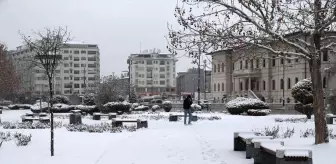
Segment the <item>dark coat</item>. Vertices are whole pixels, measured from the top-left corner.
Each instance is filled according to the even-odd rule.
[[[183,105],[183,109],[190,109],[192,104],[192,99],[191,98],[188,98],[184,99]]]

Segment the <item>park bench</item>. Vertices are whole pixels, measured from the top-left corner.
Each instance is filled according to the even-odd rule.
[[[261,143],[266,144],[278,144],[279,146],[282,145],[282,146],[284,145],[284,141],[278,140],[274,140],[258,139],[253,139],[252,141],[253,151],[252,155],[254,160],[254,164],[261,164],[262,162],[261,151],[260,147],[261,149]]]
[[[137,123],[137,129],[144,128],[148,128],[148,122],[147,120],[133,119],[117,119],[113,118],[112,121],[112,127],[121,127],[123,123]]]
[[[260,145],[260,150],[261,164],[312,164],[312,150],[305,148],[296,148],[286,147],[279,143],[263,143],[263,141]]]
[[[184,115],[182,114],[179,115],[175,114],[177,115],[170,114],[169,117],[169,121],[175,122],[178,121],[178,117],[184,117]],[[198,120],[198,117],[194,115],[192,115],[192,121],[194,121],[194,122]],[[189,117],[188,115],[187,117]]]
[[[336,115],[327,115],[326,118],[326,123],[329,124],[336,124]]]
[[[114,113],[110,113],[106,114],[100,113],[93,113],[93,120],[101,120],[101,117],[104,116],[108,116],[109,121],[110,120],[117,117],[115,116],[118,114]]]
[[[82,119],[81,110],[71,110],[71,113],[69,119],[69,123],[72,124],[82,124]]]
[[[26,114],[22,116],[22,122],[27,122],[40,121],[42,123],[49,123],[50,121],[50,119],[46,113],[26,113]]]
[[[255,132],[235,132],[234,135],[234,151],[246,151],[246,159],[250,159],[252,157],[253,149],[252,140],[255,139],[271,139],[274,137],[270,136],[257,136]]]

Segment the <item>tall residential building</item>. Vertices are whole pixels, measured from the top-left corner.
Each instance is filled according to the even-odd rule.
[[[176,63],[177,61],[173,54],[166,54],[155,52],[145,52],[147,53],[131,54],[129,57],[128,61],[130,73],[131,81],[132,88],[134,88],[137,95],[147,96],[152,95],[159,95],[164,94],[171,95],[175,95],[176,91],[175,90],[176,82],[175,77],[176,79]]]
[[[177,95],[182,96],[186,95],[187,94],[193,94],[197,92],[198,84],[198,69],[196,68],[192,68],[185,72],[178,72],[177,74],[176,83],[176,87]],[[205,71],[205,73],[203,69],[201,69],[200,80],[200,92],[202,93],[211,91],[211,71]]]
[[[98,45],[94,44],[90,44],[71,42],[67,42],[62,49],[60,53],[62,59],[59,65],[55,71],[53,82],[54,90],[55,94],[72,95],[83,95],[87,90],[94,91],[94,89],[100,81],[100,54],[99,50]],[[34,54],[28,50],[25,46],[19,46],[16,50],[10,51],[10,57],[15,61],[16,70],[21,77],[21,87],[20,89],[21,93],[25,93],[35,95],[46,95],[49,90],[47,77],[45,73],[43,68],[33,65],[32,62],[38,62],[37,59],[34,59]]]
[[[278,103],[282,103],[284,97],[285,103],[294,103],[295,101],[291,95],[291,87],[300,80],[310,77],[309,65],[307,61],[302,58],[285,58],[276,56],[270,52],[260,48],[252,47],[238,47],[240,48],[230,49],[214,52],[207,55],[212,55],[212,60],[213,64],[212,69],[212,94],[216,100],[221,100],[225,96],[243,96],[250,94],[250,90],[254,92],[254,94],[260,98],[264,98],[267,102]],[[336,73],[329,73],[325,71],[325,68],[336,68],[336,57],[334,51],[323,51],[321,56],[322,68],[321,67],[322,79],[322,85],[325,89],[325,93],[336,89],[336,77],[331,75]],[[303,34],[294,34],[289,37],[299,37],[303,39],[309,39],[308,37],[304,37]],[[285,48],[287,47],[277,41],[273,46],[280,48]]]

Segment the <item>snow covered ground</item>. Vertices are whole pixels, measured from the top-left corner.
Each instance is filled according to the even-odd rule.
[[[0,163],[9,164],[42,164],[46,163],[51,164],[107,164],[114,163],[129,164],[233,164],[253,164],[252,160],[246,160],[244,152],[233,152],[233,132],[238,131],[247,131],[251,130],[262,129],[266,126],[272,127],[278,125],[283,131],[290,127],[295,129],[294,136],[289,139],[284,139],[286,145],[294,145],[302,147],[309,147],[313,149],[313,159],[315,164],[329,163],[336,160],[336,140],[331,139],[331,143],[317,146],[313,145],[315,138],[300,138],[300,132],[315,126],[311,120],[305,123],[274,122],[274,118],[304,118],[304,116],[274,115],[262,117],[242,116],[236,116],[221,114],[216,114],[199,114],[199,116],[211,117],[215,115],[223,118],[220,120],[211,121],[207,120],[202,120],[195,122],[190,126],[186,126],[181,122],[168,122],[168,120],[149,120],[149,128],[137,130],[136,132],[108,133],[91,133],[69,132],[64,128],[56,129],[55,134],[55,157],[50,157],[49,144],[50,133],[48,129],[44,130],[10,130],[0,129],[0,131],[17,131],[33,135],[32,140],[26,147],[17,147],[13,141],[5,142],[0,149]],[[1,116],[3,121],[19,121],[21,115],[28,111],[4,111]],[[83,123],[88,124],[93,124],[108,121],[94,121],[84,117]],[[63,121],[63,123],[68,123],[68,119],[56,119],[56,121]],[[336,134],[336,127],[330,126],[333,130]],[[139,114],[133,117],[142,117]]]

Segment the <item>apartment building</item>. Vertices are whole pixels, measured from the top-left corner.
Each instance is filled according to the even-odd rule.
[[[226,96],[244,96],[248,94],[252,91],[258,97],[268,102],[277,103],[282,103],[284,97],[285,103],[294,103],[295,101],[291,95],[291,87],[300,80],[310,77],[309,64],[302,58],[288,58],[278,57],[266,50],[254,47],[236,47],[238,48],[218,51],[208,54],[212,56],[212,60],[213,64],[212,69],[212,75],[211,79],[212,83],[212,92],[214,99],[219,100]],[[329,94],[329,91],[336,89],[336,77],[331,75],[335,73],[326,72],[324,69],[336,66],[336,57],[334,51],[324,51],[321,57],[322,67],[321,71],[323,80],[323,88],[325,88],[325,94]],[[294,34],[290,37],[299,37],[303,39],[309,39],[301,34]],[[290,49],[279,43],[275,43],[274,46],[278,48],[285,48]]]
[[[160,95],[164,94],[171,95],[175,95],[176,91],[175,89],[176,83],[176,63],[177,61],[173,54],[166,54],[154,51],[150,52],[149,51],[137,54],[131,54],[128,59],[129,68],[130,72],[131,82],[132,87],[135,89],[136,94],[141,96]]]
[[[177,84],[176,87],[177,95],[182,96],[189,94],[193,95],[197,92],[198,84],[198,69],[196,68],[190,68],[192,69],[188,69],[187,72],[179,72],[177,73],[176,84]],[[210,92],[211,90],[211,71],[206,70],[205,72],[204,69],[201,69],[200,80],[200,91],[201,93]]]
[[[62,49],[60,53],[62,59],[59,65],[55,71],[53,81],[53,85],[55,94],[72,95],[84,95],[87,90],[92,90],[96,87],[100,80],[100,56],[99,49],[98,45],[94,44],[89,44],[73,42],[67,42]],[[48,80],[43,68],[33,65],[32,62],[39,62],[34,59],[34,54],[28,50],[25,46],[20,46],[15,50],[10,51],[10,56],[13,60],[15,62],[16,70],[21,77],[21,87],[20,89],[21,93],[26,93],[34,95],[45,95],[49,92],[48,84]]]

